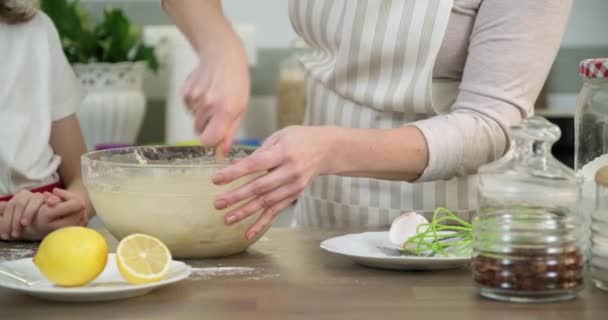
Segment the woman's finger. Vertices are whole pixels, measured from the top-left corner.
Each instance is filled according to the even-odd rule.
[[[269,172],[259,177],[236,189],[220,195],[214,203],[215,209],[222,210],[246,199],[248,199],[254,196],[260,196],[280,186],[288,183],[291,178],[288,173],[288,170],[284,167],[280,167],[277,169]]]
[[[200,131],[201,133],[200,137],[201,141],[204,145],[212,146],[216,146],[223,140],[227,138],[227,133],[229,128],[231,128],[235,119],[230,116],[224,108],[217,108],[213,115],[209,119],[204,129]]]
[[[270,170],[281,164],[282,158],[279,153],[275,152],[274,148],[260,149],[247,157],[234,164],[231,165],[218,171],[213,178],[213,183],[218,184],[225,184],[233,181],[241,177],[257,172]]]
[[[257,236],[263,231],[269,227],[276,217],[280,213],[297,199],[297,195],[286,199],[269,208],[265,209],[261,214],[256,221],[248,230],[245,235],[248,240],[252,240]]]
[[[223,155],[228,154],[232,146],[236,132],[238,129],[241,121],[243,116],[239,117],[233,122],[231,127],[229,128],[227,133],[225,137],[221,142],[219,147],[220,153],[221,151]]]
[[[194,117],[195,117],[194,121],[195,129],[198,134],[200,134],[205,130],[208,125],[211,115],[211,113],[207,111],[209,110],[200,109],[195,111]]]
[[[192,112],[196,111],[198,107],[198,103],[201,98],[203,90],[199,88],[199,81],[197,81],[199,77],[198,68],[189,74],[182,87],[181,92],[186,108]]]
[[[2,218],[4,214],[4,209],[6,205],[7,202],[5,201],[0,201],[0,218]]]
[[[42,205],[44,205],[46,201],[45,199],[45,195],[41,194],[34,194],[25,208],[20,222],[23,227],[27,227],[30,226],[36,214],[39,210]]]
[[[296,182],[288,185],[279,187],[267,193],[257,197],[251,200],[239,207],[231,211],[225,215],[225,223],[230,225],[238,222],[258,212],[272,207],[286,199],[296,196],[301,192],[301,188]]]

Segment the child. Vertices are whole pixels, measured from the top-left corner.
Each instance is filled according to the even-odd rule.
[[[80,158],[86,149],[75,113],[83,97],[79,83],[63,53],[58,35],[50,19],[36,8],[36,2],[31,0],[0,0],[0,240],[38,240],[53,230],[70,225],[86,225],[92,208],[81,179]]]

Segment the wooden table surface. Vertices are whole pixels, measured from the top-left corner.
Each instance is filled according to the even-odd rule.
[[[241,319],[245,320],[268,319],[363,319],[381,320],[390,319],[543,319],[608,319],[608,294],[595,288],[588,281],[586,288],[577,299],[566,302],[547,304],[517,304],[491,301],[479,297],[467,269],[427,272],[405,272],[372,269],[353,264],[350,260],[324,252],[319,247],[320,241],[336,234],[280,229],[271,230],[246,253],[228,258],[207,260],[187,261],[195,269],[188,280],[160,289],[142,297],[105,303],[61,303],[44,301],[5,289],[0,289],[0,319]],[[35,245],[0,243],[0,261],[33,253]],[[110,239],[110,245],[114,247],[117,241]]]

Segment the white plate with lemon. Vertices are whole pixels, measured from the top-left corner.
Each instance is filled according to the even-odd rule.
[[[170,252],[163,243],[152,237],[141,234],[135,234],[125,238],[119,244],[115,254],[108,254],[106,241],[95,230],[79,227],[63,228],[51,234],[44,239],[34,258],[3,262],[0,266],[0,286],[22,292],[36,297],[50,300],[75,302],[104,301],[129,298],[143,295],[153,290],[185,279],[190,275],[191,269],[188,265],[171,259]]]

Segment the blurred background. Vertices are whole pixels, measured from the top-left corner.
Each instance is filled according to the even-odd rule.
[[[286,0],[223,0],[225,11],[230,20],[235,24],[246,46],[250,60],[252,80],[252,98],[248,113],[238,136],[242,143],[254,145],[278,128],[299,121],[303,102],[300,70],[293,63],[296,54],[306,50],[297,40],[288,18]],[[102,20],[106,7],[120,8],[133,24],[141,26],[143,40],[146,45],[154,46],[160,67],[156,73],[146,68],[143,78],[143,90],[145,105],[140,127],[132,141],[99,141],[95,143],[126,144],[192,143],[196,138],[189,123],[188,116],[180,106],[181,102],[178,95],[181,82],[197,61],[191,50],[162,9],[159,0],[81,0],[81,4],[94,21]],[[536,107],[537,113],[547,117],[562,127],[563,137],[553,151],[561,160],[572,166],[573,140],[573,114],[580,85],[577,73],[579,61],[587,58],[608,56],[608,20],[604,16],[608,9],[608,0],[575,0],[567,31],[558,55]]]

